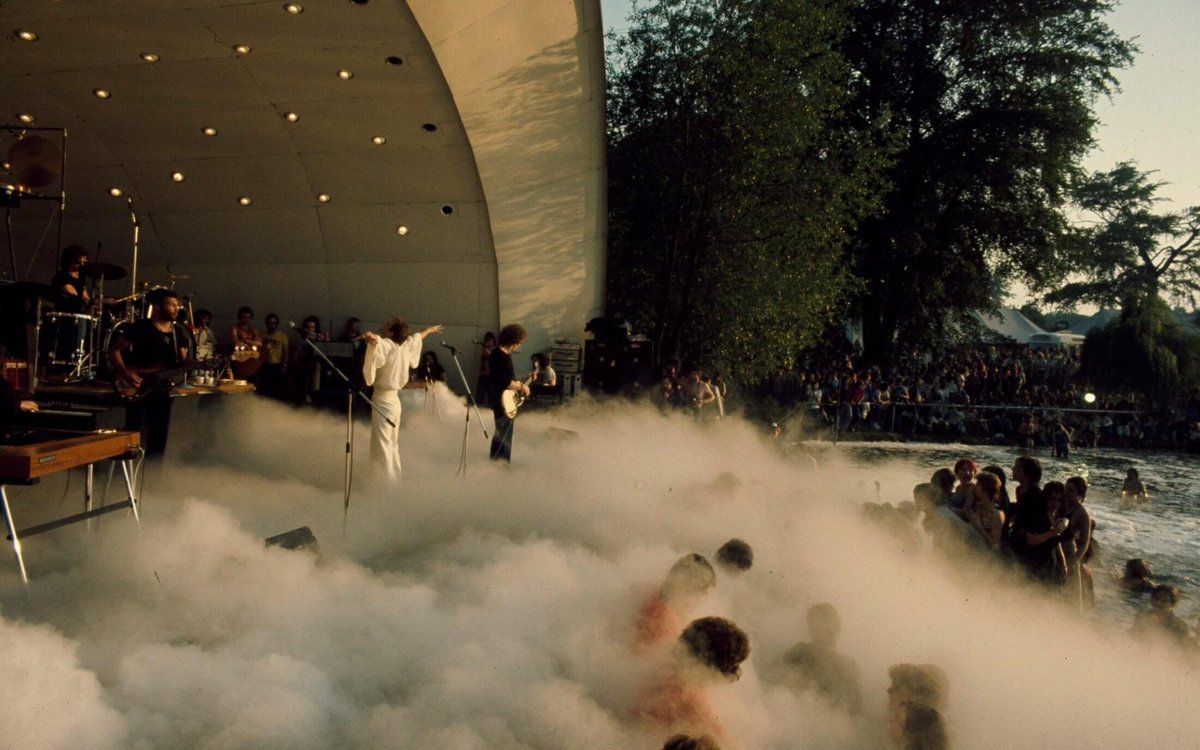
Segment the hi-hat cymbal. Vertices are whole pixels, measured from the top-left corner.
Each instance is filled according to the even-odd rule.
[[[114,264],[102,263],[89,263],[81,268],[80,274],[89,278],[102,278],[110,280],[117,280],[127,277],[127,270]]]

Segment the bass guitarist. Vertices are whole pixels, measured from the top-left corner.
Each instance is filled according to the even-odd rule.
[[[155,289],[146,296],[152,311],[150,316],[134,323],[115,338],[107,353],[109,364],[115,379],[114,385],[127,396],[136,396],[126,407],[126,430],[140,432],[147,457],[160,457],[165,452],[171,407],[170,392],[175,380],[181,380],[188,363],[188,352],[191,342],[189,332],[177,322],[181,306],[178,296],[172,289]]]
[[[518,324],[510,324],[501,329],[497,342],[498,346],[489,356],[489,370],[491,403],[495,420],[495,426],[490,452],[490,459],[511,462],[514,411],[511,415],[506,411],[504,395],[505,391],[516,391],[527,397],[530,393],[529,387],[523,382],[515,379],[512,355],[521,348],[527,336],[525,329]]]

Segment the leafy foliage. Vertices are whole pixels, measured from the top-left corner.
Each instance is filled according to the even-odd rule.
[[[847,23],[842,0],[656,0],[635,8],[629,33],[612,41],[609,76],[609,223],[608,312],[623,315],[654,340],[659,361],[674,357],[722,369],[745,382],[783,367],[839,313],[853,282],[842,254],[852,228],[875,204],[879,151],[865,128],[849,126],[843,114],[852,73],[835,49]]]
[[[1200,385],[1200,338],[1195,331],[1180,324],[1161,297],[1151,295],[1131,295],[1125,301],[1120,317],[1103,328],[1087,335],[1081,357],[1080,377],[1096,386],[1115,391],[1131,391],[1143,394],[1150,403],[1167,406],[1182,393],[1188,392]]]
[[[854,269],[864,282],[858,296],[867,355],[878,361],[891,357],[893,344],[925,346],[943,336],[972,310],[994,308],[1003,281],[1018,275],[1034,288],[1047,288],[1064,274],[1060,244],[1068,226],[1064,213],[1070,178],[1092,142],[1094,99],[1116,87],[1112,71],[1130,62],[1133,46],[1117,37],[1101,18],[1112,7],[1108,0],[1014,0],[1006,3],[971,0],[857,0],[844,50],[854,69],[854,109],[863,124],[876,128],[878,142],[895,150],[883,210],[860,227],[855,236]]]
[[[1162,294],[1173,300],[1185,300],[1195,304],[1200,284],[1200,207],[1195,206],[1176,212],[1156,213],[1155,208],[1162,199],[1156,193],[1163,183],[1150,181],[1150,173],[1140,171],[1132,162],[1121,162],[1114,169],[1080,177],[1073,187],[1075,201],[1089,218],[1089,222],[1072,229],[1068,260],[1079,279],[1046,294],[1046,302],[1062,307],[1083,303],[1113,306],[1132,295],[1151,296]]]

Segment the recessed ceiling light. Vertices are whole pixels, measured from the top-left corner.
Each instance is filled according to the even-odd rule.
[[[369,0],[350,0],[351,3],[356,5],[363,6],[368,4]]]
[[[337,72],[337,76],[342,80],[348,80],[352,78],[353,74],[350,70],[346,69],[342,69]]]
[[[103,99],[108,99],[111,97],[111,93],[106,89],[98,88],[93,90],[93,94],[96,98]]]
[[[123,193],[122,189],[118,187],[110,187],[108,192],[111,197],[117,198],[122,197]]]
[[[218,131],[216,127],[207,126],[202,129],[202,133],[206,136],[210,137],[214,137],[218,135]]]
[[[443,205],[440,210],[443,215],[448,216],[452,215],[454,212],[454,207],[450,205]]]
[[[158,62],[160,58],[158,54],[153,53],[149,52],[144,52],[140,54],[140,58],[144,61],[148,63],[154,63]]]
[[[398,235],[403,236],[407,235],[408,231],[408,226],[401,225],[397,227],[396,231]]]
[[[182,172],[176,171],[172,173],[171,178],[174,182],[178,183],[182,183],[186,180],[186,176]]]
[[[6,171],[10,170],[11,168],[11,163],[6,161],[2,163],[0,163],[0,168],[1,168]]]
[[[385,58],[385,62],[390,65],[397,66],[403,65],[403,60],[401,57],[393,55]]]
[[[319,203],[323,203],[322,204],[330,202],[331,196],[325,193],[321,193],[316,196]]]
[[[238,199],[238,203],[242,206],[250,206],[252,203],[252,199],[247,196],[240,196]]]
[[[241,55],[245,55],[250,53],[252,48],[248,45],[244,44],[239,44],[234,46],[233,45],[233,50]]]
[[[38,41],[39,37],[36,33],[28,30],[19,30],[15,32],[18,39],[25,41],[30,42]]]
[[[373,144],[378,145],[384,145],[386,142],[386,137],[379,135],[377,135],[371,138]]]
[[[286,12],[293,15],[297,15],[303,12],[303,6],[299,4],[295,3],[289,3],[283,6]]]
[[[298,114],[290,111],[283,114],[284,118],[289,122],[296,122],[300,119]]]
[[[35,119],[33,115],[26,113],[21,113],[17,115],[19,121],[25,124],[32,124]]]
[[[438,130],[438,126],[433,123],[425,123],[420,127],[426,132],[435,132]]]

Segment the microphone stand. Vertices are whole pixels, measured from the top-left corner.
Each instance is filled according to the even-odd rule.
[[[396,423],[386,416],[378,406],[344,373],[322,352],[308,336],[308,332],[290,322],[288,326],[298,333],[302,342],[307,343],[313,352],[345,383],[347,390],[347,428],[345,449],[343,534],[345,530],[351,494],[353,467],[353,420],[354,396],[358,395],[391,427],[395,427]]]
[[[473,409],[486,442],[489,438],[488,432],[479,412],[477,404],[458,358],[458,350],[444,341],[440,344],[449,350],[467,395],[469,404],[465,414],[464,429],[460,462],[456,475],[465,477],[467,468],[468,444],[468,437],[470,429],[470,417]]]

